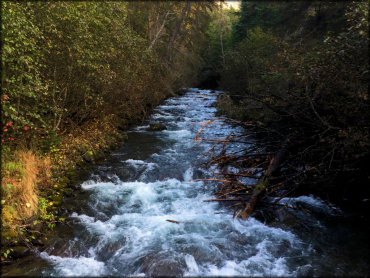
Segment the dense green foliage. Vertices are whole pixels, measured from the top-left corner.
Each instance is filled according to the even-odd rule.
[[[290,184],[298,193],[296,184],[306,184],[302,189],[306,192],[318,192],[325,197],[330,196],[338,201],[354,196],[357,201],[368,195],[368,171],[367,166],[369,162],[369,101],[367,92],[369,83],[368,56],[369,39],[368,34],[368,2],[341,2],[335,3],[313,2],[257,2],[243,1],[236,21],[233,22],[232,34],[224,58],[224,66],[220,69],[221,77],[220,88],[230,91],[231,97],[229,103],[221,107],[222,112],[245,121],[251,121],[263,127],[266,143],[277,151],[282,147],[278,142],[285,142],[285,138],[289,138],[288,150],[289,154],[284,165],[286,178],[299,175],[299,179],[291,179]],[[357,191],[349,189],[348,184],[355,184]],[[315,169],[309,172],[304,169]]]
[[[194,37],[200,37],[208,22],[210,3],[170,2],[147,3],[135,2],[2,2],[2,43],[3,47],[2,62],[3,115],[4,131],[3,143],[7,145],[18,144],[23,138],[36,137],[40,134],[65,132],[93,120],[107,118],[123,123],[145,117],[146,113],[167,95],[180,87],[196,81],[196,74],[203,61],[198,56],[202,40],[195,41]]]

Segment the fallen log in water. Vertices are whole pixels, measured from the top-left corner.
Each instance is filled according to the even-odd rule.
[[[203,202],[208,202],[223,201],[244,201],[240,199],[206,199],[208,200],[203,200]]]
[[[181,222],[175,220],[167,219],[166,221],[173,223],[180,224]]]
[[[204,155],[210,156],[210,160],[204,165],[218,165],[218,171],[213,174],[221,176],[220,178],[196,179],[192,181],[217,181],[219,186],[215,199],[204,200],[204,202],[232,202],[231,206],[234,211],[233,217],[241,216],[243,219],[247,219],[251,214],[259,200],[268,194],[272,185],[275,192],[284,182],[276,183],[276,174],[280,168],[284,159],[289,139],[288,137],[281,141],[275,143],[274,150],[278,146],[282,146],[271,159],[271,152],[266,150],[264,145],[254,141],[253,145],[246,139],[250,139],[250,134],[230,134],[225,138],[220,139],[204,138],[200,138],[201,133],[207,125],[214,124],[222,125],[222,123],[216,123],[216,121],[223,120],[230,120],[235,124],[246,127],[251,127],[252,123],[243,123],[224,118],[218,118],[203,123],[194,140],[203,141],[215,142],[214,146],[209,149]],[[246,144],[236,150],[228,147],[228,146],[237,143]],[[233,169],[238,168],[237,172],[228,168],[231,165]],[[255,184],[250,184],[253,180],[255,180]],[[248,183],[244,178],[249,178]]]
[[[285,155],[287,143],[288,143],[289,139],[286,139],[284,143],[283,142],[283,146],[277,154],[270,162],[270,164],[261,181],[255,185],[251,196],[248,203],[247,203],[245,208],[244,209],[239,211],[236,217],[240,214],[242,218],[243,219],[247,219],[251,214],[258,200],[259,195],[268,187],[270,178],[280,167]]]

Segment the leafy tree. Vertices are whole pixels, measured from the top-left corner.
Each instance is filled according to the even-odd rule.
[[[367,92],[369,80],[368,61],[368,2],[350,3],[338,3],[331,6],[327,3],[319,2],[274,3],[264,2],[258,3],[246,2],[242,5],[240,18],[233,32],[243,30],[244,34],[234,41],[235,45],[227,51],[224,66],[221,71],[221,87],[231,92],[230,101],[235,104],[229,113],[242,119],[253,122],[255,127],[261,127],[258,133],[270,151],[275,152],[284,149],[287,153],[281,175],[276,180],[285,185],[284,190],[306,193],[317,193],[324,197],[330,196],[335,201],[342,202],[345,197],[355,202],[368,195],[367,183],[369,151],[369,102]],[[267,14],[273,15],[278,11],[283,13],[277,17],[265,18]],[[347,184],[354,184],[357,188],[350,189]],[[298,190],[297,185],[306,184]],[[253,159],[248,161],[253,165]]]
[[[8,2],[2,2],[1,6],[2,12],[2,44],[3,48],[2,57],[2,111],[3,123],[7,125],[7,131],[3,138],[7,144],[12,143],[7,140],[12,140],[29,129],[39,128],[43,125],[47,124],[43,116],[49,108],[48,103],[43,102],[42,99],[48,96],[47,83],[45,85],[41,72],[42,65],[41,60],[45,57],[42,48],[37,41],[43,38],[41,30],[34,23],[35,19],[35,15],[29,4],[23,4]]]

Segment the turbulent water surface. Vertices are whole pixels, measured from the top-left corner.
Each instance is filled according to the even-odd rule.
[[[190,89],[185,95],[169,99],[155,110],[146,125],[132,129],[128,134],[129,139],[101,165],[95,167],[89,178],[82,183],[82,192],[66,204],[72,207],[69,226],[59,227],[47,247],[42,252],[38,252],[7,268],[5,274],[11,275],[78,276],[145,276],[168,275],[175,276],[264,276],[328,275],[362,275],[368,273],[368,250],[352,240],[366,234],[359,234],[345,226],[338,224],[339,210],[312,196],[302,196],[288,201],[304,205],[314,211],[310,215],[303,212],[280,212],[280,220],[264,223],[254,218],[244,221],[232,218],[231,214],[214,214],[218,211],[227,211],[223,205],[202,200],[214,198],[212,184],[191,180],[210,177],[209,171],[195,165],[203,160],[202,155],[212,145],[194,142],[194,137],[200,126],[198,123],[214,118],[216,110],[213,105],[219,92],[212,92],[208,90]],[[207,132],[209,137],[226,136],[230,131],[239,132],[238,128],[229,125],[215,126]],[[166,124],[167,130],[153,132],[145,130],[149,124],[160,123]],[[180,224],[168,222],[167,219],[180,221]]]

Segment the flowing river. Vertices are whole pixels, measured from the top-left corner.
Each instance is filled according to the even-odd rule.
[[[277,219],[267,222],[252,217],[245,221],[232,218],[232,212],[220,214],[214,212],[228,212],[222,204],[202,201],[214,198],[214,183],[192,180],[202,178],[212,178],[211,171],[195,165],[204,160],[203,154],[213,145],[205,142],[200,143],[193,140],[200,127],[199,123],[214,118],[216,110],[214,104],[219,93],[208,90],[189,89],[183,96],[171,98],[155,109],[145,126],[136,127],[128,132],[128,140],[102,164],[94,167],[81,185],[81,192],[66,203],[72,209],[69,215],[69,226],[57,227],[46,248],[5,268],[3,274],[9,275],[56,276],[254,276],[294,276],[301,275],[312,276],[341,275],[346,276],[369,275],[369,252],[366,244],[369,230],[365,228],[355,228],[339,209],[312,196],[304,196],[284,201],[297,204],[311,210],[311,215],[301,211],[279,211]],[[232,125],[214,126],[206,132],[208,137],[218,138],[240,130]],[[147,131],[148,124],[163,123],[168,130],[156,131]],[[172,223],[167,219],[181,222]]]

